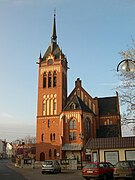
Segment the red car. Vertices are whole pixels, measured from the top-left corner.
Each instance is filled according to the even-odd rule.
[[[89,180],[93,178],[106,180],[113,179],[114,166],[111,163],[107,162],[91,162],[87,164],[83,167],[82,171],[82,175],[85,179]]]

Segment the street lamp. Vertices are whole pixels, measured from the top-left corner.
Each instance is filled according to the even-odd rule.
[[[117,66],[117,72],[120,71],[123,73],[128,72],[135,72],[135,60],[131,59],[125,59],[121,61]]]

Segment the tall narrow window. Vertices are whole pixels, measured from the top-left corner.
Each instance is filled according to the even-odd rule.
[[[54,149],[54,157],[56,157],[57,151],[58,150]]]
[[[53,135],[53,140],[55,140],[55,132]]]
[[[48,119],[48,129],[50,126],[50,119]]]
[[[69,132],[69,140],[72,140],[70,141],[75,140],[76,140],[76,132]]]
[[[73,132],[73,140],[76,140],[76,132]]]
[[[44,134],[42,134],[41,136],[41,140],[43,143],[44,139]]]
[[[52,81],[51,72],[49,72],[48,75],[48,87],[51,87]]]
[[[49,157],[53,156],[52,155],[52,151],[53,150],[49,149]]]
[[[52,132],[50,135],[50,139],[52,142]]]
[[[87,118],[85,120],[85,135],[87,141],[90,137],[90,120],[91,119]]]
[[[53,78],[53,87],[56,87],[57,81],[57,76],[56,71],[54,71]]]
[[[69,123],[69,129],[76,129],[76,121],[73,119],[71,119]]]
[[[46,88],[46,71],[43,75],[43,88]]]

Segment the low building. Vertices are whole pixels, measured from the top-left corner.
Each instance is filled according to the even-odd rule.
[[[107,161],[113,163],[111,164],[115,164],[120,160],[135,160],[135,137],[111,137],[109,138],[95,138],[89,139],[89,140],[86,145],[85,150],[86,159],[92,161]]]
[[[13,155],[13,147],[11,143],[7,142],[6,145],[6,156],[7,158],[11,158]]]

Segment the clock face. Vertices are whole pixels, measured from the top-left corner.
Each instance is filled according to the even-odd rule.
[[[52,59],[48,59],[48,63],[50,66],[53,62],[53,60]]]

